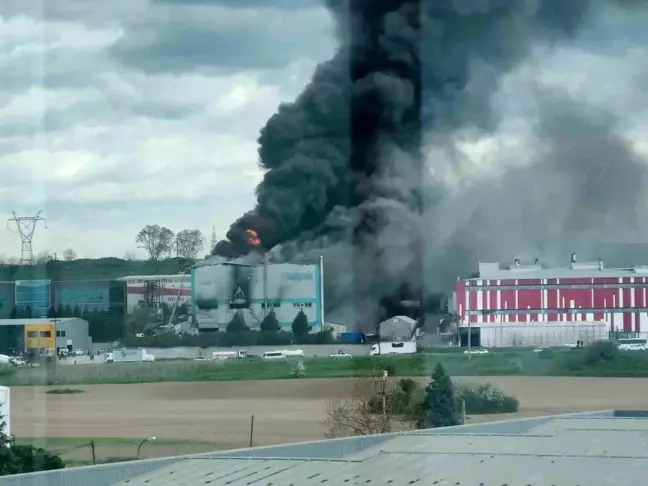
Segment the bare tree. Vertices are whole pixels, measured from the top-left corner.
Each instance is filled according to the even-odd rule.
[[[327,402],[327,417],[324,422],[327,429],[326,437],[330,438],[385,433],[392,431],[392,416],[386,405],[389,385],[387,376],[379,377],[373,377],[355,378],[353,387],[350,397],[343,399],[335,399]]]
[[[69,248],[65,250],[64,249],[63,256],[64,260],[70,262],[77,259],[77,255],[73,249]]]
[[[204,238],[200,230],[195,229],[193,230],[186,229],[179,232],[176,237],[177,256],[189,259],[196,259],[198,254],[204,248]]]
[[[124,260],[129,261],[135,261],[136,259],[135,253],[132,251],[126,251],[124,254]]]
[[[169,254],[172,250],[174,238],[174,233],[169,229],[165,227],[157,225],[147,225],[137,234],[136,241],[140,247],[147,251],[151,260],[158,260],[162,257]]]

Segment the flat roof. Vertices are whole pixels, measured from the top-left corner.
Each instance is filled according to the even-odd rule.
[[[596,486],[609,484],[632,486],[643,484],[648,476],[648,450],[645,446],[648,429],[648,412],[624,412],[604,411],[497,422],[375,436],[186,456],[156,470],[110,484],[125,486],[191,486],[199,484],[238,486],[260,485],[289,486],[364,484],[398,485],[418,484],[475,485],[490,486],[515,485]]]
[[[479,262],[479,275],[478,279],[499,280],[516,279],[545,279],[568,278],[607,278],[636,277],[648,277],[648,265],[639,265],[627,268],[599,268],[598,262],[590,262],[574,263],[567,267],[562,267],[544,268],[541,264],[527,265],[521,264],[517,266],[514,263],[507,267],[502,268],[502,264]]]
[[[75,317],[63,318],[50,318],[44,317],[44,318],[6,319],[0,319],[0,326],[15,325],[41,324],[67,322],[75,320],[82,320],[84,319]]]

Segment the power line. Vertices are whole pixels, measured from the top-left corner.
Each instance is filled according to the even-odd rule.
[[[8,218],[7,225],[12,222],[16,223],[21,239],[21,249],[20,264],[25,265],[31,265],[34,263],[34,259],[32,241],[38,221],[44,221],[46,225],[46,219],[40,216],[41,212],[40,210],[35,216],[17,216],[15,212],[12,210],[13,218]]]

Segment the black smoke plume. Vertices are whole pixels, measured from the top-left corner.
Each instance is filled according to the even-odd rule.
[[[340,45],[335,56],[317,67],[310,83],[293,103],[282,104],[263,129],[258,140],[260,165],[267,171],[256,191],[257,206],[232,224],[225,240],[219,242],[212,253],[229,258],[243,257],[251,252],[245,230],[254,227],[266,249],[278,258],[299,261],[325,254],[327,301],[341,321],[354,321],[359,328],[370,329],[384,316],[380,303],[419,295],[423,285],[422,272],[438,275],[445,283],[452,264],[474,260],[474,245],[458,241],[448,262],[439,255],[467,229],[459,227],[439,245],[430,227],[444,235],[444,212],[452,202],[461,205],[462,197],[448,195],[444,181],[435,179],[434,161],[421,162],[422,134],[437,144],[450,146],[453,135],[463,130],[493,131],[499,123],[490,102],[501,78],[525,60],[536,43],[550,44],[561,42],[577,33],[598,7],[590,0],[327,0],[327,5],[336,21]],[[474,209],[463,221],[473,221]]]

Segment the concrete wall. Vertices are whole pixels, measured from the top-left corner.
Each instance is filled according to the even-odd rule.
[[[480,327],[480,346],[491,347],[536,346],[560,346],[580,340],[588,344],[594,341],[607,339],[608,335],[606,323],[585,323],[574,324],[565,323],[538,325],[531,323],[517,325],[513,324],[495,325],[485,325]]]
[[[146,347],[147,352],[152,354],[158,359],[192,359],[200,355],[210,358],[213,352],[218,351],[231,351],[234,349],[246,350],[248,354],[261,355],[267,351],[286,349],[302,349],[306,357],[325,357],[340,350],[354,356],[368,356],[370,347],[366,345],[312,345],[308,346],[290,345],[288,346],[254,346],[233,348],[215,347],[203,349],[196,347],[154,348]]]

